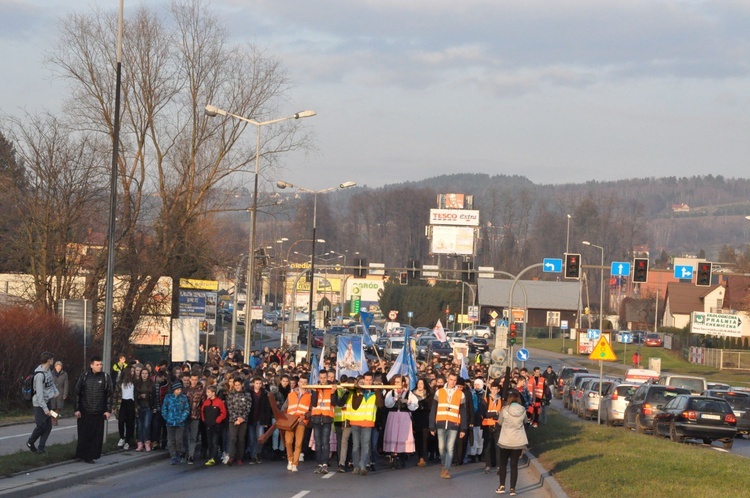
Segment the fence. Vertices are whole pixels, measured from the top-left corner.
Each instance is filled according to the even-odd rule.
[[[712,348],[698,347],[690,347],[689,360],[693,363],[705,365],[724,370],[750,370],[750,351],[729,350]]]

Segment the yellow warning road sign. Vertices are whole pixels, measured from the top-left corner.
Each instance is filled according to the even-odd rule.
[[[617,358],[613,350],[605,337],[602,333],[598,342],[594,348],[588,358],[592,360],[613,361],[617,361]]]

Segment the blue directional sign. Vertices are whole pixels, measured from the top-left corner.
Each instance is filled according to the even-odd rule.
[[[621,333],[621,341],[619,342],[626,344],[631,344],[632,342],[632,334],[630,333]]]
[[[530,355],[529,354],[528,350],[524,348],[522,348],[517,351],[516,356],[516,357],[520,362],[524,362],[528,360]]]
[[[546,272],[557,273],[561,273],[563,265],[562,259],[548,258],[543,258],[543,271]]]
[[[590,329],[588,330],[587,331],[587,338],[592,341],[598,341],[600,337],[601,333],[601,331],[597,329]]]
[[[692,279],[694,270],[694,267],[691,265],[676,265],[674,268],[674,278],[679,279]]]
[[[613,276],[629,276],[631,272],[631,262],[611,262],[611,270],[610,274]]]

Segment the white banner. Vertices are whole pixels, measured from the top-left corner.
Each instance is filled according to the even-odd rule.
[[[350,278],[346,280],[346,296],[350,299],[352,297],[359,296],[362,302],[379,302],[379,292],[384,286],[382,278],[374,279],[364,279]]]
[[[479,226],[479,210],[447,209],[430,209],[430,225],[472,226]]]
[[[713,313],[693,312],[691,315],[691,333],[733,337],[741,337],[741,327],[742,323],[738,315]]]
[[[200,319],[196,318],[172,319],[172,362],[185,362],[183,361],[195,362],[199,360],[199,335]]]
[[[431,252],[434,254],[443,254],[472,255],[474,251],[474,228],[468,227],[442,226],[434,226],[432,229]]]

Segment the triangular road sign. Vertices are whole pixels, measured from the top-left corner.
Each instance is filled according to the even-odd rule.
[[[602,334],[598,342],[594,348],[589,356],[589,359],[594,360],[612,361],[616,361],[617,358],[613,350],[607,340],[605,335]]]

